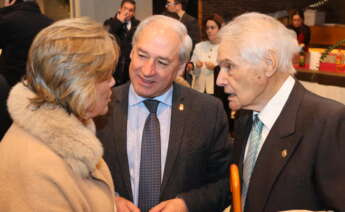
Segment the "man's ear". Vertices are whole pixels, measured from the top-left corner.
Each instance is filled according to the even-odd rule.
[[[185,71],[186,63],[182,63],[184,64],[179,65],[178,71],[176,73],[176,77],[179,76],[183,76]]]
[[[264,61],[265,63],[267,68],[264,70],[266,78],[267,77],[271,77],[277,70],[277,56],[276,52],[272,50],[268,50],[265,57],[264,56]]]

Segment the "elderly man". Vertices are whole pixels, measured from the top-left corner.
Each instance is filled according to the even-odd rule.
[[[280,22],[266,15],[255,13],[247,13],[236,18],[222,29],[218,59],[220,63],[221,70],[217,80],[217,84],[224,87],[225,92],[229,94],[229,106],[234,110],[244,109],[252,111],[241,112],[236,125],[235,133],[236,137],[234,151],[235,162],[240,166],[242,181],[242,200],[245,212],[272,212],[296,209],[305,210],[326,210],[345,211],[345,107],[337,102],[318,96],[306,90],[298,81],[293,78],[294,69],[291,62],[293,57],[299,50],[296,34],[284,27]]]
[[[189,58],[192,42],[184,25],[177,20],[165,16],[157,15],[144,20],[138,27],[133,38],[133,46],[129,71],[131,82],[115,88],[113,92],[111,113],[98,122],[98,135],[103,143],[105,151],[104,156],[111,170],[118,195],[116,199],[118,211],[130,211],[153,212],[168,212],[173,211],[188,212],[218,212],[223,210],[228,203],[229,198],[228,183],[228,166],[230,159],[228,136],[228,127],[224,110],[220,101],[213,97],[173,83],[177,73],[183,70]]]

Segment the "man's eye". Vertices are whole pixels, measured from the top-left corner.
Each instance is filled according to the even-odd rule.
[[[233,67],[232,64],[224,64],[221,66],[221,70],[222,70],[228,73],[232,70]]]
[[[167,66],[168,64],[168,62],[159,60],[158,63],[163,66]]]
[[[144,54],[140,53],[137,55],[141,58],[146,58],[148,57]]]

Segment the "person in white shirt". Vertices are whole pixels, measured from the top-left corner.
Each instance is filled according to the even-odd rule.
[[[214,94],[214,69],[217,65],[217,55],[218,47],[217,34],[221,27],[224,22],[222,18],[218,14],[213,14],[213,15],[205,19],[205,25],[207,40],[201,42],[196,44],[191,61],[193,63],[188,65],[187,70],[191,70],[191,73],[193,77],[192,88],[200,92],[210,94]]]

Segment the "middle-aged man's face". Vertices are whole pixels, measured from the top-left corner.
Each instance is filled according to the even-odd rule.
[[[182,68],[184,68],[184,64],[181,64],[179,58],[179,50],[181,42],[177,33],[168,27],[161,24],[151,23],[144,28],[139,35],[131,53],[131,61],[129,71],[130,79],[136,93],[140,96],[148,98],[159,96],[169,89],[176,77],[177,72]]]
[[[126,16],[126,21],[128,21],[134,16],[135,10],[135,5],[134,5],[129,2],[125,2],[120,9],[120,11],[118,12],[125,14]]]
[[[264,95],[264,91],[268,83],[268,79],[265,75],[264,70],[264,64],[252,65],[247,62],[241,58],[238,49],[234,47],[234,46],[222,41],[219,47],[218,56],[218,60],[220,63],[221,70],[218,76],[217,81],[217,85],[224,87],[225,93],[229,94],[228,99],[229,103],[229,107],[233,110],[244,109],[255,110],[263,104]]]

